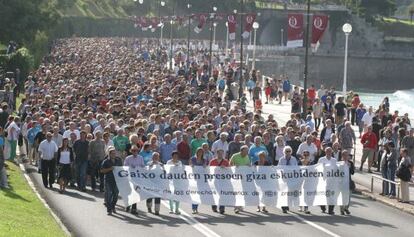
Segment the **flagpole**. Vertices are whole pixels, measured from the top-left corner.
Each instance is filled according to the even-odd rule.
[[[173,22],[174,24],[172,17],[174,16],[175,12],[175,5],[173,5],[172,14],[172,16],[170,20],[170,57],[169,68],[171,72],[173,68],[172,69],[173,64],[172,66],[173,52]]]
[[[305,117],[307,113],[307,88],[308,72],[308,68],[309,40],[309,29],[310,23],[309,25],[310,19],[310,0],[307,0],[307,18],[306,27],[305,52],[305,57],[304,76],[304,88],[303,107],[303,117]]]
[[[243,34],[242,36],[243,30],[243,20],[244,4],[244,0],[241,0],[240,11],[240,60],[239,85],[239,97],[240,99],[243,95]]]

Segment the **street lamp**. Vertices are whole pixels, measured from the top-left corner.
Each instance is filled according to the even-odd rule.
[[[163,30],[163,23],[161,19],[161,7],[164,7],[165,5],[165,1],[161,1],[159,2],[158,13],[158,18],[160,22],[158,25],[159,28],[160,26],[160,40],[159,45],[162,46]]]
[[[173,66],[173,26],[174,22],[171,18],[170,23],[170,56],[169,69],[172,70]]]
[[[139,0],[140,1],[138,1],[140,5],[141,3],[141,6],[144,2],[144,0]]]
[[[352,27],[349,23],[345,23],[342,28],[342,29],[345,34],[345,48],[344,65],[344,70],[343,87],[343,94],[346,95],[347,87],[347,70],[348,52],[348,41],[349,35],[352,31]]]
[[[213,45],[215,45],[216,41],[216,28],[218,23],[216,22],[214,22],[213,25]]]
[[[160,44],[162,48],[163,34],[164,23],[161,22],[159,26],[161,28],[160,35]]]
[[[190,9],[192,5],[189,2],[187,5],[187,8],[189,12],[188,18],[187,35],[187,64],[188,62],[187,67],[189,66],[190,58],[190,44],[191,28],[191,14]]]
[[[257,32],[258,27],[259,29],[259,24],[258,22],[254,22],[253,24],[254,34],[254,41],[253,56],[252,68],[253,70],[255,69],[256,55],[256,42],[257,36],[256,38],[257,34],[256,36]]]
[[[213,37],[213,33],[215,36],[215,24],[214,26],[216,15],[217,7],[213,6],[212,11],[213,9],[213,13],[210,14],[210,19],[209,17],[210,23],[210,40],[209,57],[209,77],[213,76],[212,75],[212,53]]]

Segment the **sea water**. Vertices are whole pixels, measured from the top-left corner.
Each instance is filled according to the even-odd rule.
[[[410,89],[406,90],[399,90],[392,93],[374,93],[358,92],[362,103],[366,106],[373,106],[374,110],[378,109],[385,96],[389,98],[390,108],[390,113],[394,113],[395,109],[399,111],[399,115],[403,116],[406,113],[408,113],[411,121],[414,121],[414,89]]]

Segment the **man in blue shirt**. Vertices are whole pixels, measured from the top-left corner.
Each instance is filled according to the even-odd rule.
[[[171,140],[172,139],[170,134],[165,134],[164,137],[164,141],[160,146],[160,151],[161,159],[162,163],[166,164],[168,160],[170,160],[172,156],[173,150],[174,152],[177,148],[176,144],[172,143]]]
[[[262,139],[260,136],[256,136],[254,139],[254,144],[250,147],[249,152],[249,156],[251,164],[253,164],[259,160],[259,153],[263,151],[266,155],[266,157],[269,155],[267,150],[265,146],[262,143]]]

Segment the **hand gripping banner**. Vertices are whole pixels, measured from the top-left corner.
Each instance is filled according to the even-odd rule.
[[[309,166],[268,166],[234,167],[225,168],[221,167],[159,166],[133,168],[127,167],[116,167],[113,171],[120,194],[126,206],[149,198],[156,197],[188,203],[195,203],[209,205],[240,206],[255,206],[262,205],[282,207],[287,206],[347,205],[349,201],[349,169],[344,163],[340,162],[332,166],[320,164]]]

